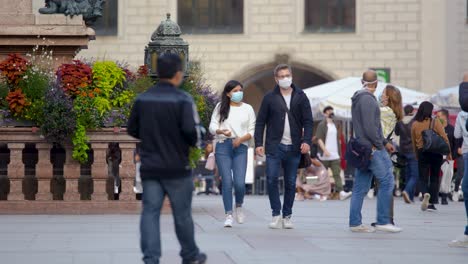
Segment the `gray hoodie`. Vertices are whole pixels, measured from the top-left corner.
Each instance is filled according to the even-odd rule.
[[[367,90],[363,89],[356,92],[352,98],[352,123],[355,137],[361,140],[371,146],[375,147],[379,150],[384,149],[384,138],[381,125],[381,115],[379,105],[374,95]]]
[[[458,115],[456,120],[454,133],[454,137],[458,139],[463,138],[462,151],[463,155],[464,154],[468,153],[468,133],[465,125],[468,118],[468,112],[461,111]]]

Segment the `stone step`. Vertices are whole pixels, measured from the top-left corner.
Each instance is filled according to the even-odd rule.
[[[118,200],[114,201],[0,201],[0,215],[41,215],[45,214],[52,215],[82,215],[105,214],[139,214],[141,211],[141,201],[121,201]],[[170,205],[167,198],[163,206],[162,213],[167,214],[171,212]]]

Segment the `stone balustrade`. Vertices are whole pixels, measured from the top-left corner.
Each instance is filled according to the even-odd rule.
[[[88,132],[90,147],[89,154],[90,158],[88,164],[81,164],[72,159],[72,150],[71,146],[62,147],[46,142],[40,133],[33,133],[32,128],[8,127],[0,127],[0,214],[5,213],[137,213],[141,208],[133,189],[135,172],[134,153],[137,140],[127,135],[124,130],[116,134],[112,129],[105,129]],[[121,156],[118,174],[121,182],[119,195],[114,195],[114,177],[108,167],[108,155],[109,143],[117,143]]]

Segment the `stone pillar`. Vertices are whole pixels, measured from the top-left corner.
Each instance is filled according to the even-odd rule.
[[[122,187],[121,192],[119,198],[121,200],[135,200],[136,196],[133,191],[133,187],[135,176],[135,169],[136,167],[134,162],[134,152],[136,145],[135,143],[120,143],[119,146],[121,150],[122,154],[120,173],[121,183]]]
[[[10,180],[10,192],[7,200],[25,200],[22,188],[22,182],[25,175],[25,167],[22,160],[22,152],[25,147],[25,143],[7,143],[8,147],[10,151],[10,162],[8,165],[8,177]]]
[[[50,152],[52,147],[51,144],[45,143],[37,143],[36,148],[38,151],[38,162],[36,166],[36,177],[38,181],[38,192],[36,196],[36,200],[52,200],[52,194],[50,188],[51,184],[51,180],[53,176],[53,166],[51,162]]]
[[[67,146],[65,150],[66,150],[66,158],[64,166],[64,177],[66,181],[66,190],[64,196],[64,200],[71,201],[76,201],[80,200],[80,195],[78,191],[78,182],[80,175],[80,169],[81,167],[79,163],[72,158],[72,154],[73,150],[70,146]]]
[[[104,200],[108,200],[108,196],[107,187],[110,184],[107,182],[111,179],[108,179],[108,166],[106,160],[106,155],[108,147],[108,143],[92,143],[91,146],[94,152],[94,161],[91,170],[91,174],[93,178],[94,184],[94,192],[92,196],[92,200],[102,201]],[[113,189],[113,184],[112,185],[112,191]],[[113,183],[113,178],[111,182]]]

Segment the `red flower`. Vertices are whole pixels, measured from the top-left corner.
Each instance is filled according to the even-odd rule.
[[[6,59],[0,63],[0,70],[2,74],[6,77],[8,83],[12,85],[17,86],[22,76],[25,72],[27,69],[28,65],[28,61],[20,56],[19,54],[9,54],[7,58],[8,59]]]

